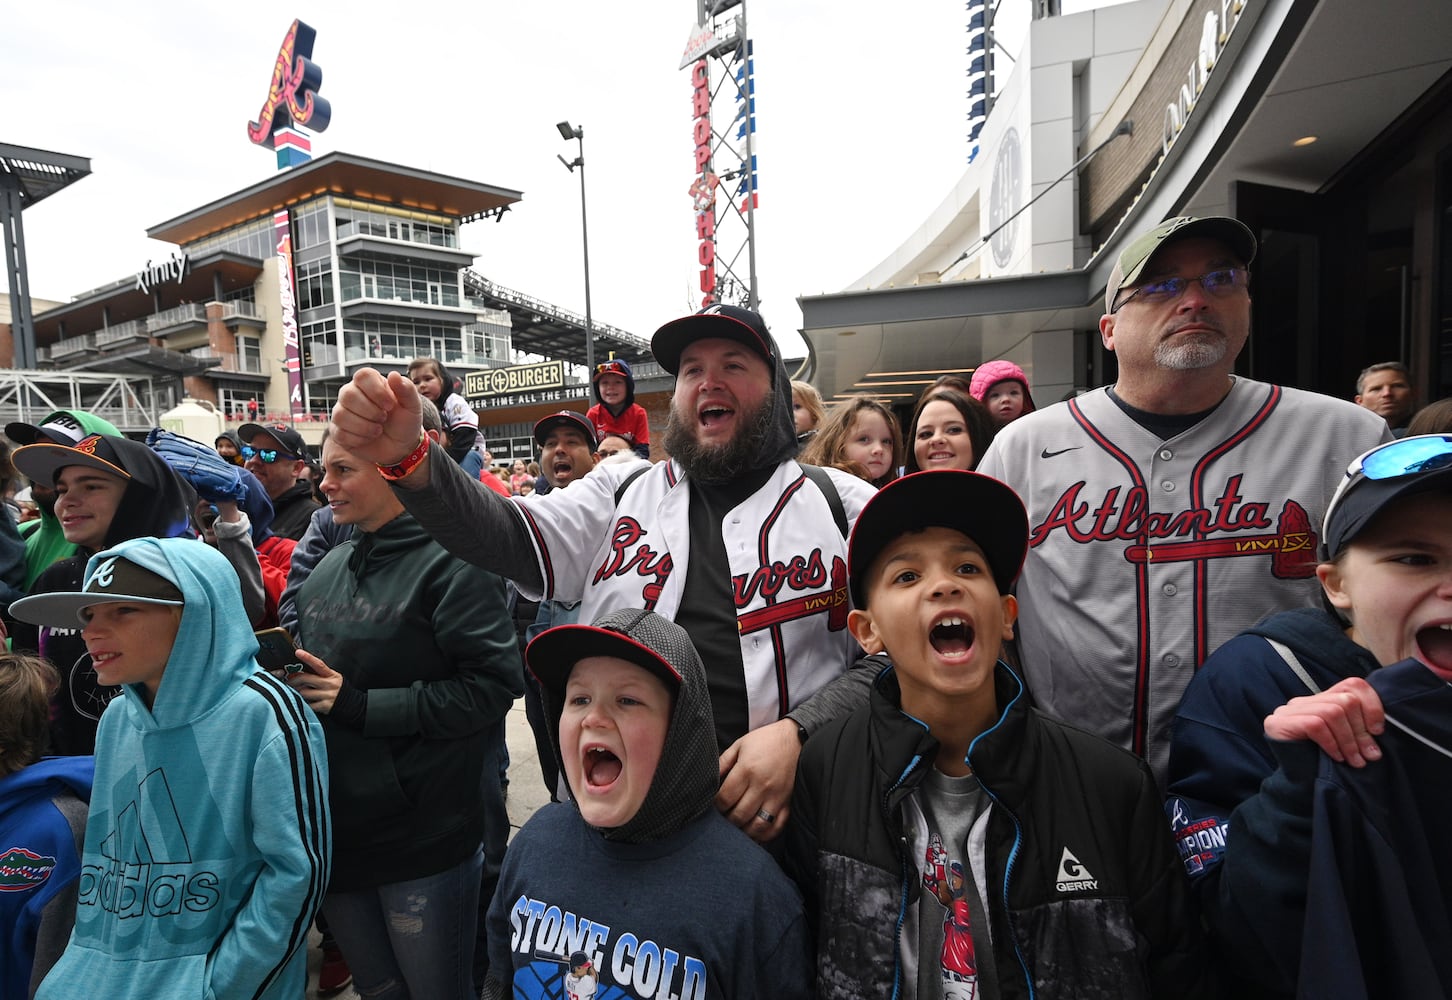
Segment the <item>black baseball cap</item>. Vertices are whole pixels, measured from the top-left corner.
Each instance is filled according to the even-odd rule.
[[[37,425],[20,422],[9,423],[5,427],[5,435],[19,445],[27,445],[39,442],[50,442],[65,445],[71,445],[86,437],[88,433],[74,414],[66,410],[58,410],[49,414]]]
[[[598,656],[616,657],[641,667],[661,679],[673,693],[682,685],[686,662],[699,656],[687,633],[678,625],[652,612],[639,609],[623,609],[605,613],[590,625],[565,625],[549,629],[537,636],[526,648],[526,662],[531,672],[546,690],[562,697],[569,674],[581,659]]]
[[[776,358],[774,342],[761,316],[753,311],[732,305],[712,304],[691,315],[666,323],[654,333],[651,344],[652,352],[658,363],[673,375],[678,374],[681,354],[687,346],[699,340],[717,338],[735,341],[748,347],[763,358],[769,366],[775,365]]]
[[[535,424],[533,432],[537,444],[543,447],[551,431],[559,427],[567,427],[582,433],[592,451],[598,446],[594,425],[581,413],[569,410],[563,410],[542,418]]]
[[[104,603],[136,603],[179,607],[184,604],[184,595],[175,584],[156,573],[120,556],[114,556],[96,565],[83,589],[78,592],[61,592],[41,594],[19,599],[11,605],[11,612],[16,618],[34,625],[71,627],[77,621],[85,626],[84,610]]]
[[[1433,434],[1407,437],[1374,448],[1353,460],[1328,505],[1322,528],[1321,559],[1335,558],[1390,504],[1403,498],[1423,493],[1452,490],[1452,435]]]
[[[273,437],[282,447],[284,451],[307,462],[308,454],[305,443],[299,433],[289,425],[281,423],[269,424],[245,423],[238,428],[238,435],[249,447],[254,436],[265,433]]]
[[[96,434],[84,437],[72,444],[61,444],[45,439],[16,449],[12,456],[14,466],[30,480],[48,486],[52,485],[59,470],[71,466],[83,466],[96,469],[128,480],[133,477],[126,467],[126,459],[122,449],[129,447],[146,447],[136,442],[118,443],[125,440],[113,436]]]
[[[933,527],[946,527],[963,533],[983,550],[1000,593],[1007,593],[1017,578],[1027,552],[1029,531],[1027,514],[1019,496],[1003,482],[979,473],[953,469],[921,471],[892,481],[876,493],[863,508],[856,521],[849,543],[849,584],[853,603],[858,609],[866,607],[865,580],[875,560],[891,542],[906,533]]]

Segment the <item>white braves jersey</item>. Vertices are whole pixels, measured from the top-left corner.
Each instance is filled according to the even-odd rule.
[[[1359,406],[1318,394],[1237,378],[1225,400],[1197,425],[1165,442],[1138,424],[1102,388],[1021,418],[1001,430],[977,470],[1012,485],[1026,503],[1031,545],[1018,586],[1022,665],[1040,708],[1145,757],[1163,784],[1171,722],[1193,671],[1221,644],[1271,612],[1318,603],[1320,588],[1314,572],[1324,510],[1351,459],[1391,437],[1384,420]]]
[[[458,393],[451,393],[446,399],[441,411],[441,419],[446,429],[453,428],[465,424],[478,428],[478,415]]]
[[[738,618],[750,730],[774,722],[845,671],[853,642],[845,627],[848,609],[847,547],[826,498],[793,460],[781,463],[763,486],[725,516],[721,528]],[[567,489],[538,498],[520,498],[516,505],[533,542],[544,586],[542,596],[520,588],[527,598],[582,602],[578,622],[590,622],[604,612],[620,608],[646,608],[674,620],[684,589],[690,546],[688,519],[690,492],[681,467],[673,461],[656,464],[630,484],[617,507],[614,494],[622,482],[647,464],[642,462],[602,463]],[[830,468],[850,527],[874,491],[871,485]]]

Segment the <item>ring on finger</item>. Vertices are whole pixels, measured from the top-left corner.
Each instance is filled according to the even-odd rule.
[[[776,817],[773,813],[769,812],[764,808],[757,810],[756,817],[759,819],[768,824],[773,823]]]

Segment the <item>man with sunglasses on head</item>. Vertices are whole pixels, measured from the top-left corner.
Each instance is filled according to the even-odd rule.
[[[1016,420],[1001,431],[977,470],[1013,485],[1029,510],[1031,547],[1017,589],[1023,606],[1018,650],[1038,707],[1144,756],[1163,787],[1172,719],[1188,681],[1210,652],[1270,612],[1315,604],[1317,529],[1349,459],[1391,438],[1384,421],[1350,402],[1235,376],[1232,368],[1250,333],[1249,267],[1258,248],[1250,230],[1233,218],[1171,218],[1127,243],[1110,274],[1100,326],[1102,342],[1118,358],[1117,382]]]
[[[310,483],[306,478],[306,449],[301,435],[289,425],[247,423],[238,428],[238,434],[244,442],[245,468],[260,480],[267,491],[275,512],[271,527],[274,534],[296,541],[302,537],[308,526],[313,512],[321,506],[313,497]]]

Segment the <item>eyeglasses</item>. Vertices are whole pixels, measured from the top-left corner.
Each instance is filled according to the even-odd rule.
[[[1110,313],[1116,313],[1135,297],[1151,303],[1163,303],[1176,300],[1183,295],[1191,283],[1199,283],[1206,293],[1217,298],[1224,298],[1248,287],[1249,279],[1248,271],[1243,268],[1225,268],[1212,271],[1196,277],[1171,277],[1146,283],[1135,287],[1128,296],[1114,306]]]
[[[273,464],[282,459],[294,461],[300,460],[299,456],[277,449],[255,449],[250,446],[243,446],[241,453],[245,459],[258,458],[263,464]]]
[[[610,373],[624,375],[624,371],[619,362],[612,361],[596,364],[596,373],[601,374]]]

